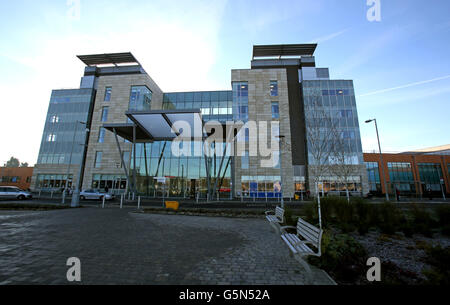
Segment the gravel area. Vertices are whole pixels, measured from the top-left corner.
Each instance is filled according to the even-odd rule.
[[[433,238],[428,238],[421,235],[414,235],[410,238],[405,237],[401,234],[389,236],[375,232],[370,232],[364,236],[356,234],[351,235],[365,247],[368,253],[369,257],[378,257],[383,263],[391,262],[405,272],[403,278],[411,284],[415,284],[426,279],[421,270],[430,268],[430,266],[424,262],[426,256],[426,252],[423,246],[430,245],[435,246],[440,245],[444,248],[450,246],[450,238],[438,234],[434,234]]]

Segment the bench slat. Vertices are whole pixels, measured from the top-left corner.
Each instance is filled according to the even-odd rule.
[[[300,223],[297,223],[297,231],[304,232],[313,239],[318,239],[320,235],[320,232],[316,232],[311,230],[310,228],[305,226]]]
[[[320,233],[320,229],[309,223],[305,221],[301,218],[298,218],[298,222],[299,222],[311,229],[313,231],[317,233],[318,234]]]
[[[315,253],[294,234],[283,234],[281,237],[289,247],[291,251],[295,254],[300,253],[307,253],[311,254]]]
[[[317,244],[319,240],[319,236],[312,235],[311,233],[306,230],[304,230],[301,228],[297,228],[297,235],[301,235],[303,237],[307,240],[313,243],[313,244]]]

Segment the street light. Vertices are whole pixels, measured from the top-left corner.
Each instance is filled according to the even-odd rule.
[[[380,157],[382,174],[384,183],[385,190],[386,200],[389,201],[389,197],[387,185],[386,178],[384,170],[384,166],[381,148],[377,123],[376,119],[371,119],[364,122],[366,123],[370,123],[374,120],[375,124],[377,136]]]
[[[284,140],[285,136],[283,135],[279,135],[275,137],[280,140],[279,143],[279,154],[280,172],[280,176],[281,190],[280,188],[281,194],[281,208],[285,209],[284,208],[283,189],[283,184],[282,177],[283,179],[282,162],[282,151],[281,153],[282,141]]]
[[[79,200],[81,183],[80,182],[82,176],[83,168],[83,161],[85,157],[86,151],[86,143],[85,145],[86,139],[86,134],[90,131],[87,127],[85,130],[85,134],[84,143],[80,145],[84,146],[83,147],[83,151],[82,156],[80,162],[80,166],[78,174],[77,182],[75,190],[73,192],[71,204],[71,207],[74,208],[79,206]],[[78,123],[82,124],[86,126],[88,125],[84,122],[77,121],[77,123]]]

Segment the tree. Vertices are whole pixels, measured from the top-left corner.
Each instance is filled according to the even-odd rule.
[[[338,125],[337,120],[333,118],[329,109],[323,105],[320,92],[314,92],[312,95],[308,96],[305,106],[306,112],[306,131],[307,139],[308,161],[308,177],[314,188],[311,193],[315,192],[318,196],[319,191],[317,186],[320,181],[331,174],[330,165],[330,159],[332,156],[333,147],[332,143],[338,136]]]
[[[21,162],[20,167],[24,168],[29,167],[29,164],[26,162],[23,163],[22,164]]]
[[[333,174],[338,177],[340,182],[344,184],[346,193],[347,201],[350,202],[350,196],[348,188],[348,185],[351,181],[353,177],[360,174],[360,169],[357,162],[355,162],[353,156],[350,152],[350,145],[346,139],[346,134],[344,131],[340,131],[336,138],[334,140],[332,144],[331,154],[330,159],[330,169]]]
[[[8,160],[4,167],[15,168],[19,167],[20,163],[18,159],[13,157],[11,157],[9,161]]]

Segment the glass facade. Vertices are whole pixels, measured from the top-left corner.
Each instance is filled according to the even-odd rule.
[[[129,110],[132,111],[147,111],[151,109],[152,91],[145,86],[132,86],[131,89],[129,106]]]
[[[233,90],[233,119],[236,121],[243,121],[244,123],[248,121],[248,82],[233,82],[232,86]]]
[[[402,193],[415,193],[416,191],[415,183],[411,165],[411,163],[405,162],[387,162],[388,166],[389,176],[391,188],[391,192],[393,192],[397,189]]]
[[[46,189],[65,188],[65,187],[67,180],[67,175],[61,175],[51,174],[45,175],[41,174],[43,175],[37,175],[36,186],[37,189],[41,189],[45,190]],[[68,184],[68,188],[72,187],[72,182],[73,176],[69,174]]]
[[[327,132],[337,132],[330,130],[335,128],[340,135],[343,141],[343,145],[342,149],[347,156],[347,164],[363,164],[363,157],[361,140],[356,103],[353,86],[353,81],[341,80],[306,80],[302,82],[303,95],[305,106],[305,116],[307,128],[318,129],[317,133],[322,139]],[[309,164],[313,164],[317,163],[311,149],[312,145],[308,145],[308,156]],[[318,111],[326,119],[318,119]],[[310,134],[307,134],[307,141],[311,143]],[[331,149],[331,145],[326,144],[327,149]],[[330,160],[325,160],[321,162],[327,164]]]
[[[379,162],[365,162],[366,167],[368,176],[369,187],[369,191],[379,193],[381,194],[382,191],[380,179]]]
[[[92,89],[72,89],[70,90],[54,90],[52,93],[39,154],[37,164],[69,164],[70,156],[73,147],[73,151],[71,164],[80,164],[83,148],[80,144],[84,144],[86,135],[85,126],[81,124],[77,121],[88,122],[94,96]],[[73,141],[74,137],[75,130],[75,141]]]
[[[425,193],[429,188],[434,192],[441,192],[441,184],[439,180],[443,178],[443,174],[441,166],[439,163],[418,163],[420,179],[422,186],[422,192]]]
[[[150,196],[160,197],[165,189],[165,197],[193,197],[198,191],[201,197],[206,197],[208,186],[206,161],[208,165],[211,185],[217,180],[217,190],[224,196],[230,193],[231,184],[231,162],[230,157],[224,157],[222,168],[219,173],[222,156],[208,157],[205,161],[205,157],[185,156],[177,157],[172,154],[171,146],[173,142],[163,141],[150,144],[136,143],[136,167],[138,192]],[[207,91],[203,92],[189,92],[167,93],[163,95],[163,109],[200,109],[205,122],[213,120],[223,122],[232,120],[233,95],[231,91]],[[203,149],[203,142],[191,142],[191,151]],[[158,177],[167,177],[168,181],[165,187],[153,178]],[[130,168],[133,169],[134,163],[132,159]]]
[[[95,174],[94,176],[93,174],[92,187],[94,189],[104,189],[107,187],[111,190],[125,190],[127,186],[127,177],[124,175],[109,175]]]

